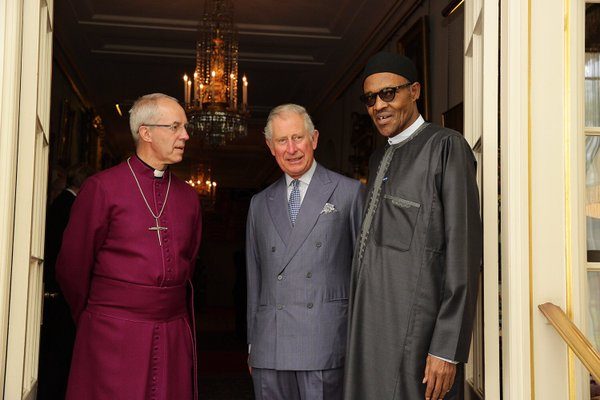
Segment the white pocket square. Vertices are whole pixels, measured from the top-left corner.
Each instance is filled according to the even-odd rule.
[[[328,214],[334,212],[338,212],[338,211],[333,204],[329,203],[326,203],[320,213],[321,214]]]

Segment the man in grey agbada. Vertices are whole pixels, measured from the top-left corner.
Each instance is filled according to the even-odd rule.
[[[365,68],[361,99],[380,134],[388,139],[386,145],[373,153],[369,164],[370,175],[366,211],[353,262],[350,302],[349,338],[344,389],[346,400],[384,399],[388,400],[455,399],[463,380],[456,376],[458,363],[467,362],[477,294],[477,284],[482,252],[482,236],[474,154],[462,135],[455,131],[425,122],[419,113],[416,103],[420,95],[420,87],[415,67],[409,59],[394,53],[381,52],[372,57]]]
[[[248,291],[248,341],[250,349],[249,364],[253,379],[256,398],[260,400],[311,400],[315,399],[332,400],[342,399],[343,367],[346,347],[348,294],[353,249],[360,225],[365,191],[360,183],[324,168],[314,160],[313,153],[317,146],[319,135],[304,107],[292,104],[286,104],[273,109],[269,115],[265,130],[266,142],[284,175],[268,188],[253,197],[248,215],[246,244]]]

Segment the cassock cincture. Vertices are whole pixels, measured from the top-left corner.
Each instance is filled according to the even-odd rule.
[[[160,226],[159,219],[163,212],[168,199],[169,192],[171,181],[171,173],[169,170],[169,179],[164,202],[158,214],[154,214],[154,213],[147,200],[144,194],[140,184],[135,173],[132,168],[130,162],[130,158],[128,158],[127,163],[135,181],[137,185],[141,195],[148,209],[155,221],[156,226],[147,228],[150,231],[156,231],[158,239],[159,244],[162,248],[162,243],[160,233],[160,231],[168,230],[168,228]]]

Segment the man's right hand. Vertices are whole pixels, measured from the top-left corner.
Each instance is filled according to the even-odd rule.
[[[248,369],[251,376],[252,374],[252,368],[249,364],[249,360],[250,356],[248,356],[248,361],[247,359],[248,367]]]
[[[451,363],[431,355],[428,355],[426,361],[426,365],[423,383],[427,385],[425,395],[425,400],[443,400],[445,396],[453,386],[456,375],[456,364]]]

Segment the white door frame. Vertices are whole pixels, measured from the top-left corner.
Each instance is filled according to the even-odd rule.
[[[481,183],[482,217],[484,225],[483,255],[483,322],[483,353],[485,365],[467,367],[467,376],[472,370],[479,371],[484,370],[484,386],[475,389],[483,390],[486,399],[499,399],[500,395],[499,299],[498,222],[498,77],[498,58],[499,4],[498,0],[465,0],[465,74],[464,83],[465,137],[472,146],[480,141],[481,151]],[[474,358],[472,363],[479,363],[480,359]],[[475,337],[475,342],[482,339]]]
[[[1,310],[8,313],[6,319],[0,321],[2,333],[7,332],[5,363],[2,363],[4,380],[2,393],[5,399],[34,399],[36,395],[43,287],[42,278],[48,159],[50,92],[52,47],[53,0],[7,0],[14,8],[12,16],[17,22],[15,29],[18,39],[11,45],[19,56],[9,60],[20,78],[10,99],[19,107],[6,115],[14,124],[8,132],[13,138],[13,146],[0,151],[8,156],[14,165],[11,184],[6,190],[13,193],[10,215],[12,219],[12,258],[7,266],[0,291]],[[7,230],[7,221],[3,221],[0,228]],[[3,86],[7,83],[6,77],[1,81]]]

